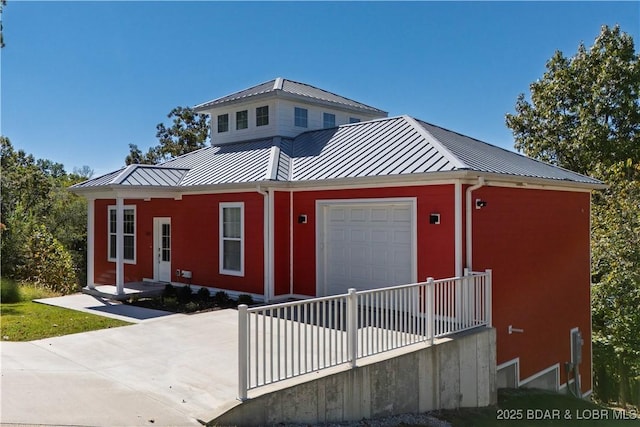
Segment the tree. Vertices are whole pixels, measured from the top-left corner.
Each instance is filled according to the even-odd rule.
[[[37,159],[21,150],[15,150],[8,138],[0,137],[1,158],[0,177],[0,199],[2,219],[0,247],[1,251],[0,263],[3,276],[19,280],[28,280],[59,291],[70,291],[76,288],[78,279],[83,283],[86,273],[86,221],[87,209],[85,200],[68,191],[68,187],[89,177],[93,172],[86,165],[72,174],[67,174],[62,164],[45,159]]]
[[[604,25],[590,50],[580,44],[574,57],[567,58],[559,51],[545,64],[547,69],[542,78],[530,85],[531,102],[527,101],[524,94],[519,95],[515,106],[516,114],[506,114],[506,124],[513,132],[516,148],[531,157],[599,178],[610,186],[606,191],[594,192],[592,202],[592,275],[593,353],[595,396],[601,399],[640,403],[640,263],[640,59],[635,50],[633,38],[616,27],[612,29]]]
[[[168,118],[173,118],[172,125],[167,128],[163,123],[159,123],[156,127],[156,136],[159,141],[159,145],[150,148],[144,155],[136,144],[129,144],[130,153],[125,159],[126,164],[156,164],[193,151],[204,147],[208,138],[209,130],[209,124],[207,115],[195,113],[191,108],[177,106],[168,114]]]
[[[512,130],[515,138],[515,148],[529,156],[585,174],[595,174],[595,165],[610,165],[623,161],[640,158],[640,60],[635,51],[632,37],[616,27],[611,29],[605,25],[589,51],[581,43],[575,56],[568,59],[558,50],[546,64],[547,70],[541,79],[531,84],[531,102],[526,100],[524,94],[519,95],[516,105],[516,114],[506,114],[506,125]]]

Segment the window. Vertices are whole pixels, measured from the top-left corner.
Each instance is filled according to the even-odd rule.
[[[269,107],[267,106],[262,106],[264,107],[260,107],[256,108],[256,126],[264,126],[269,124]]]
[[[229,114],[221,114],[223,115],[218,115],[217,119],[218,133],[228,132],[229,128]]]
[[[243,276],[244,272],[244,212],[244,203],[220,203],[220,246],[219,250],[220,254],[220,273],[239,276]]]
[[[236,128],[237,130],[246,129],[248,128],[248,110],[242,110],[244,111],[240,111],[236,112]]]
[[[308,110],[303,108],[295,107],[294,116],[294,122],[295,126],[307,128],[308,126]]]
[[[328,128],[335,127],[335,114],[327,113],[323,113],[323,126],[324,128]]]
[[[135,242],[136,238],[135,233],[135,206],[125,206],[123,212],[123,233],[124,237],[123,260],[127,263],[135,263],[136,257],[136,253]],[[109,214],[109,220],[108,229],[109,233],[108,248],[108,260],[112,262],[117,262],[117,256],[116,252],[117,244],[117,237],[116,206],[109,206],[108,210]]]
[[[359,118],[351,117],[349,119],[349,123],[359,123],[361,120]]]

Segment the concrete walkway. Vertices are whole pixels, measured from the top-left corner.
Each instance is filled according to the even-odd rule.
[[[133,305],[129,305],[99,297],[86,294],[79,293],[70,295],[58,297],[39,299],[33,301],[35,302],[65,308],[88,313],[122,320],[134,323],[138,323],[168,316],[181,316],[170,312],[139,307]]]
[[[0,424],[110,426],[184,426],[199,425],[198,420],[209,421],[235,402],[237,391],[237,310],[222,310],[190,315],[175,315],[154,318],[134,325],[23,343],[1,342]]]

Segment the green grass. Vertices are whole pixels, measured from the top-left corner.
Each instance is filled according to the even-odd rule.
[[[59,295],[40,287],[29,285],[17,285],[13,282],[3,278],[0,282],[2,289],[2,302],[0,302],[0,336],[3,341],[28,341],[114,327],[124,326],[130,324],[123,321],[33,302],[33,299],[52,297]]]
[[[627,418],[617,420],[612,409],[603,407],[586,400],[576,398],[572,396],[539,390],[516,389],[500,389],[498,396],[498,403],[497,407],[439,411],[434,415],[449,422],[455,427],[468,427],[510,426],[517,427],[544,426],[607,427],[635,427],[640,426],[640,413],[635,409],[619,413]]]

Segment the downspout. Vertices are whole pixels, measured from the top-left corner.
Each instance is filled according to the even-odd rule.
[[[263,251],[264,255],[264,302],[268,302],[270,299],[270,291],[272,283],[271,280],[271,256],[270,245],[271,239],[270,224],[271,200],[272,196],[270,192],[263,190],[258,184],[256,191],[264,197],[263,205],[264,207],[264,215],[263,213],[264,221],[263,227],[264,237],[264,247]]]
[[[478,177],[478,183],[466,189],[466,267],[469,271],[473,271],[472,266],[473,257],[472,250],[473,239],[472,230],[472,214],[473,210],[472,199],[472,192],[484,186],[485,185],[485,181],[484,177]]]
[[[455,277],[461,277],[463,272],[463,254],[462,249],[463,239],[462,232],[463,226],[462,221],[462,182],[458,179],[454,185],[454,217],[455,223],[454,227],[455,251],[454,259],[455,265]]]

